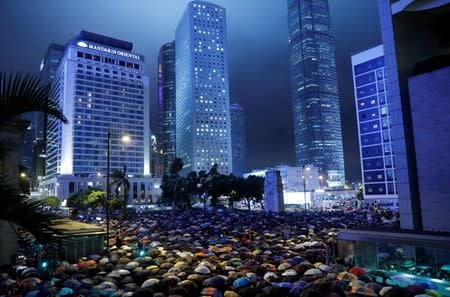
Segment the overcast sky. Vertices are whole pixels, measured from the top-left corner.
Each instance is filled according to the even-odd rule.
[[[133,51],[144,55],[146,60],[146,72],[150,77],[151,127],[154,134],[157,128],[156,89],[157,58],[160,46],[174,39],[174,31],[189,0],[42,0],[38,1],[20,0],[0,0],[0,71],[27,72],[38,72],[40,63],[50,42],[64,44],[72,37],[85,30],[132,42],[134,46]],[[287,0],[216,0],[210,1],[226,8],[229,52],[230,101],[239,103],[245,107],[247,116],[248,169],[257,169],[283,164],[295,165],[292,106],[289,85],[287,13]],[[335,37],[338,79],[340,94],[343,137],[347,179],[352,181],[360,178],[359,150],[357,144],[357,132],[351,72],[350,56],[380,43],[377,0],[329,0],[332,25]]]

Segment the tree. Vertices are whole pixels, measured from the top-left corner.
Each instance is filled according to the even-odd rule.
[[[58,197],[54,196],[49,196],[43,199],[42,200],[42,204],[45,206],[50,207],[56,209],[60,208],[61,202]]]
[[[71,194],[67,200],[67,206],[70,207],[76,208],[79,210],[86,210],[87,207],[89,207],[86,203],[88,197],[92,192],[97,191],[102,191],[101,189],[97,188],[90,187],[85,191],[81,191]]]
[[[211,168],[208,174],[210,183],[209,190],[208,192],[211,198],[211,204],[214,208],[217,206],[218,198],[220,197],[221,193],[219,185],[220,177],[220,175],[218,171],[218,165],[216,162]]]
[[[198,184],[199,186],[197,190],[198,192],[198,197],[199,199],[203,204],[204,211],[206,211],[206,206],[209,195],[209,189],[210,185],[208,173],[204,170],[202,170],[197,173],[198,178]]]
[[[85,200],[84,204],[89,207],[94,208],[100,207],[104,205],[106,197],[106,192],[99,190],[94,190],[88,194]]]
[[[129,179],[128,181],[126,173],[127,169],[127,166],[123,166],[123,170],[118,170],[113,172],[112,175],[113,180],[111,184],[112,187],[112,185],[116,185],[115,194],[117,199],[118,198],[119,198],[120,191],[122,191],[122,195],[125,207],[128,203],[128,197],[130,185]]]
[[[243,180],[241,184],[240,182],[240,187],[239,191],[244,201],[247,206],[249,211],[250,211],[251,207],[251,203],[252,201],[257,202],[261,202],[263,197],[264,187],[264,179],[265,178],[251,175],[247,178]]]
[[[123,200],[119,198],[115,198],[110,201],[110,208],[114,210],[123,210],[126,206]]]
[[[53,116],[65,123],[69,122],[62,112],[61,112],[57,101],[49,97],[49,93],[51,86],[50,84],[43,86],[38,77],[28,74],[24,75],[20,74],[13,75],[12,73],[8,74],[0,73],[0,129],[18,118],[25,113],[30,112],[43,112]],[[11,148],[6,141],[0,139],[0,167]]]
[[[356,195],[357,200],[361,200],[360,201],[364,200],[364,198],[363,187],[361,186],[360,185],[356,194]]]
[[[38,78],[29,74],[25,75],[17,74],[18,75],[0,73],[0,131],[4,129],[18,119],[20,115],[29,112],[42,112],[54,116],[66,124],[68,121],[59,108],[58,102],[49,97],[50,84],[43,86]],[[43,212],[43,206],[42,202],[31,199],[20,193],[16,187],[12,185],[11,181],[4,181],[3,174],[4,160],[12,148],[6,139],[0,139],[0,206],[0,220],[8,221],[11,226],[15,223],[33,234],[39,243],[49,246],[54,240],[53,235],[45,231],[50,227],[61,223],[61,217]],[[13,164],[14,167],[19,165],[17,159],[17,164]]]
[[[0,179],[0,221],[4,221],[8,222],[12,230],[18,235],[18,231],[14,223],[34,235],[38,243],[42,244],[43,250],[42,252],[48,254],[53,258],[57,256],[57,252],[53,244],[56,240],[53,235],[49,230],[50,227],[61,224],[64,220],[58,215],[51,213],[45,212],[45,206],[42,201],[30,198],[30,197],[19,192],[18,189],[9,185],[2,179]],[[8,245],[4,241],[3,244]],[[6,252],[2,250],[0,253]],[[57,242],[61,244],[63,242]]]
[[[68,122],[67,118],[63,115],[59,108],[58,102],[49,97],[49,93],[51,86],[50,84],[43,86],[38,77],[28,74],[24,75],[16,74],[17,75],[0,73],[0,126],[2,126],[8,122],[27,112],[44,112],[57,118],[64,123]]]
[[[162,195],[161,198],[164,202],[172,205],[172,212],[174,212],[177,206],[180,202],[182,198],[181,195],[181,190],[183,187],[183,179],[180,175],[180,172],[183,168],[184,164],[181,158],[175,158],[172,163],[169,171],[170,175],[163,175],[162,183],[160,187],[162,191]]]

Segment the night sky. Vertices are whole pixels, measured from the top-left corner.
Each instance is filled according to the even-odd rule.
[[[144,55],[146,60],[146,72],[150,77],[151,128],[154,134],[157,128],[156,87],[157,59],[160,46],[173,40],[175,29],[189,0],[63,0],[43,0],[39,1],[19,0],[0,0],[0,71],[27,72],[38,73],[40,63],[50,42],[64,44],[72,37],[85,30],[133,42],[135,52]],[[211,1],[227,9],[230,91],[230,103],[237,102],[245,107],[247,115],[248,169],[259,169],[280,164],[295,165],[292,106],[289,87],[287,5],[287,0],[215,0]],[[378,17],[377,0],[329,0],[332,26],[335,35],[337,68],[340,95],[346,178],[350,181],[360,179],[359,155],[350,59],[351,55],[381,43]]]

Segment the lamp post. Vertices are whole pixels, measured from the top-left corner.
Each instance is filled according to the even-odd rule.
[[[110,130],[108,130],[107,137],[107,162],[106,183],[106,236],[106,248],[108,255],[110,250],[109,241],[110,218],[110,195],[111,191],[110,186],[110,146],[111,134]],[[131,138],[127,135],[123,135],[121,139],[122,142],[126,143],[131,141]]]
[[[303,173],[302,177],[303,181],[304,199],[304,203],[305,211],[304,215],[305,219],[305,226],[308,233],[308,223],[307,210],[307,206],[306,189],[306,174],[305,169],[307,172],[311,168],[303,166]]]
[[[109,182],[110,174],[110,140],[111,134],[109,130],[108,129],[107,138],[107,162],[106,183],[106,246],[107,254],[109,254],[109,229],[110,223],[109,210],[110,190],[110,180]]]

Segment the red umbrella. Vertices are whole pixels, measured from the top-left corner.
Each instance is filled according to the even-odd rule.
[[[363,268],[359,267],[353,267],[349,269],[349,272],[359,277],[363,276],[367,273],[366,272]]]

